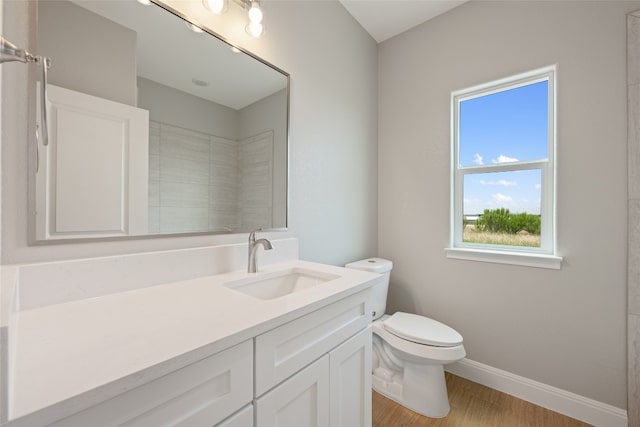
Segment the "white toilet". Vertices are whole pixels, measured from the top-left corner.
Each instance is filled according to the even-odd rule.
[[[373,345],[372,382],[374,390],[410,409],[428,417],[439,418],[446,416],[450,409],[444,375],[443,365],[461,360],[466,354],[463,344],[463,338],[458,332],[446,325],[426,317],[408,313],[398,312],[390,316],[384,316],[392,262],[381,258],[370,258],[347,264],[347,268],[376,272],[384,275],[384,280],[373,286],[372,290],[373,324]]]

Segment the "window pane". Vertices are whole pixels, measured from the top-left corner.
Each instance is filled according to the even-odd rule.
[[[464,175],[463,190],[463,241],[466,242],[540,247],[540,211],[541,189],[541,169],[517,171],[471,174]]]
[[[459,111],[459,163],[461,167],[493,164],[516,161],[540,160],[547,158],[548,132],[548,80],[470,99],[460,102]]]

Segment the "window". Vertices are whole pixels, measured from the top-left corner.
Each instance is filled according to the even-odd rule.
[[[498,81],[452,93],[452,207],[451,244],[447,251],[449,257],[553,268],[559,268],[562,259],[555,254],[555,67],[549,67]]]

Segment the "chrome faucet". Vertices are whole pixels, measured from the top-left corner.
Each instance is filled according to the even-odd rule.
[[[249,234],[248,251],[248,273],[257,273],[257,263],[256,254],[258,246],[262,245],[265,250],[272,250],[272,243],[268,240],[263,238],[256,240],[255,235],[256,231],[261,231],[260,230],[253,231]]]

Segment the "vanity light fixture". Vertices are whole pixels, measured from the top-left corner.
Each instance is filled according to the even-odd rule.
[[[249,22],[246,26],[245,29],[248,34],[256,38],[260,37],[264,34],[265,28],[263,22],[263,13],[260,7],[259,0],[232,0],[237,4],[247,10],[247,13]],[[217,15],[224,13],[228,8],[228,4],[229,0],[202,0],[203,6],[209,11]]]
[[[246,28],[246,30],[252,37],[259,38],[264,32],[264,25],[262,24],[263,16],[262,10],[260,8],[258,0],[252,0],[249,9],[248,13],[249,23]]]
[[[263,16],[262,10],[260,8],[258,1],[255,0],[251,2],[251,5],[248,12],[248,16],[251,23],[259,24],[262,22]]]
[[[223,13],[227,11],[228,7],[228,0],[202,0],[204,7],[211,12],[218,15]]]

